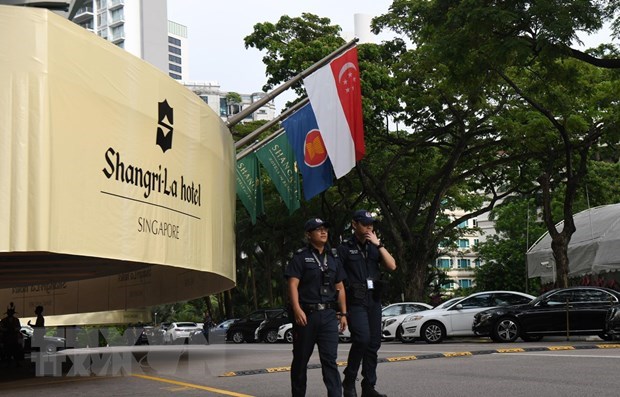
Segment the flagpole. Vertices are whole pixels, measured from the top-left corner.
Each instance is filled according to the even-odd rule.
[[[271,141],[277,138],[285,131],[282,127],[261,141],[260,142],[256,142],[250,146],[249,146],[239,153],[236,157],[237,161],[254,151],[259,149],[267,144]]]
[[[354,46],[360,39],[355,38],[334,51],[316,63],[265,95],[264,97],[250,105],[238,113],[229,118],[226,124],[228,128],[231,128],[249,115],[257,110],[273,99],[298,81],[304,78],[326,64],[346,50]]]
[[[236,142],[235,143],[235,149],[239,149],[241,147],[245,145],[250,141],[281,120],[284,119],[297,110],[302,107],[310,101],[307,97],[284,111],[278,116],[266,123],[247,135]]]

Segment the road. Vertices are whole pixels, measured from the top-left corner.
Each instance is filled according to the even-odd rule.
[[[434,346],[425,343],[405,344],[394,342],[383,343],[380,353],[377,389],[390,396],[544,396],[579,397],[586,396],[609,397],[618,395],[620,359],[620,344],[600,341],[596,338],[567,341],[558,338],[534,343],[495,344],[482,339],[451,340]],[[71,358],[72,365],[65,364],[63,374],[52,375],[50,357],[46,358],[47,376],[23,376],[24,369],[1,369],[0,388],[2,396],[30,396],[43,393],[47,396],[82,396],[86,395],[125,396],[156,396],[173,394],[177,396],[290,396],[288,368],[292,354],[290,344],[239,344],[214,343],[207,345],[116,347],[68,350],[51,356],[57,360]],[[325,396],[318,362],[318,354],[314,353],[308,372],[308,396]],[[339,361],[345,361],[350,344],[339,344]]]

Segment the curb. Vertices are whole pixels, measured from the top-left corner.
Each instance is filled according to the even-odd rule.
[[[473,351],[453,352],[427,354],[379,358],[377,363],[385,363],[402,362],[429,359],[466,357],[489,354],[501,354],[548,351],[582,350],[595,349],[620,349],[620,343],[616,344],[607,344],[577,345],[576,346],[568,345],[563,345],[544,347],[506,348]],[[275,367],[249,370],[233,371],[224,373],[219,377],[231,377],[285,372],[290,372],[290,366],[285,366],[281,367]],[[307,369],[316,369],[321,368],[321,364],[308,364]],[[338,367],[346,366],[346,361],[337,362]]]

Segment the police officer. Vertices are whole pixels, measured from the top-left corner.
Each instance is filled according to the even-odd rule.
[[[293,358],[291,368],[291,383],[293,397],[305,396],[307,380],[307,364],[316,344],[318,347],[323,379],[330,397],[342,397],[342,385],[336,362],[339,330],[344,330],[347,324],[346,313],[346,299],[342,280],[346,277],[341,264],[333,252],[327,249],[328,231],[328,224],[319,218],[312,218],[305,223],[305,234],[309,244],[296,252],[286,268],[285,275],[288,281],[288,288],[293,320]]]
[[[382,397],[386,396],[374,390],[377,379],[376,372],[378,353],[381,343],[381,313],[382,307],[380,298],[382,283],[380,279],[380,263],[389,271],[396,270],[395,260],[383,245],[375,234],[374,227],[375,218],[367,210],[359,210],[354,213],[352,221],[353,236],[343,241],[337,250],[340,259],[347,275],[347,297],[349,317],[348,322],[351,335],[351,346],[343,381],[344,397],[357,397],[355,382],[360,365],[362,366],[362,397]]]

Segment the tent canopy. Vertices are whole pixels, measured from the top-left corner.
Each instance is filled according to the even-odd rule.
[[[620,268],[620,204],[613,204],[593,208],[574,215],[576,230],[572,237],[568,247],[569,269],[569,277],[578,276],[586,274],[595,274]],[[551,246],[551,236],[546,232],[527,252],[528,277],[541,277],[545,282],[555,279],[555,262]],[[560,230],[564,227],[562,221],[555,226]]]

